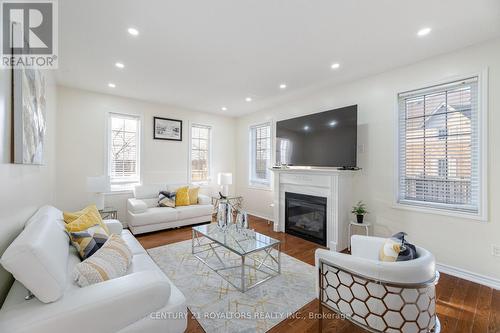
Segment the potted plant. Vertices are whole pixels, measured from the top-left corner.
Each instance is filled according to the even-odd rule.
[[[361,224],[363,223],[364,215],[365,215],[369,212],[366,210],[366,206],[362,201],[358,201],[358,202],[352,209],[352,213],[356,215],[357,219],[357,222]]]

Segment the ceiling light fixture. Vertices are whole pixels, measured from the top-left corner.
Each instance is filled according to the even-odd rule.
[[[279,85],[279,88],[282,89],[286,89],[287,87],[288,86],[284,83],[283,83]]]
[[[421,37],[428,35],[432,30],[431,28],[428,27],[420,29],[417,33],[418,36]]]
[[[251,102],[252,100],[252,98],[250,97],[246,97],[245,100],[247,102]]]
[[[227,107],[224,106],[222,107],[221,108],[222,111],[227,111]]]
[[[311,128],[307,125],[306,125],[302,128],[306,131],[307,131]]]
[[[340,64],[338,63],[334,63],[331,65],[331,69],[338,69],[340,66]]]
[[[137,36],[139,35],[139,31],[137,29],[133,28],[128,28],[128,30],[127,30],[129,34],[133,36]]]
[[[124,64],[120,62],[116,62],[115,65],[117,68],[122,69],[126,66]]]
[[[329,124],[330,127],[334,127],[337,123],[336,121],[330,121]]]
[[[116,88],[116,84],[112,83],[108,83],[108,87],[111,88]]]

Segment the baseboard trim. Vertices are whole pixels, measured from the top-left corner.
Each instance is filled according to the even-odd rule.
[[[437,270],[443,273],[450,275],[467,280],[473,282],[487,286],[500,291],[500,280],[495,278],[468,271],[463,269],[448,265],[437,263],[436,266]]]
[[[256,213],[246,210],[248,211],[246,211],[248,215],[250,215],[266,220],[273,222],[273,219]]]

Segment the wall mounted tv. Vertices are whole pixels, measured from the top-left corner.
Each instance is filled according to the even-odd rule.
[[[276,164],[280,165],[330,167],[356,167],[357,147],[357,104],[346,107],[299,117],[276,122]]]

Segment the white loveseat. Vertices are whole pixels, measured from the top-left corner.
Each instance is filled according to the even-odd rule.
[[[127,219],[128,226],[133,234],[137,234],[201,223],[211,221],[213,208],[210,198],[204,194],[199,194],[198,199],[198,204],[173,208],[167,207],[158,207],[158,197],[160,191],[169,191],[173,192],[183,185],[148,184],[146,185],[139,185],[134,188],[134,198],[128,199],[127,206]]]
[[[71,276],[74,267],[80,260],[75,248],[69,244],[69,238],[64,230],[61,211],[51,206],[44,206],[26,223],[25,228],[4,253],[0,262],[9,270],[18,272],[14,276],[16,280],[10,290],[0,311],[0,332],[19,333],[47,333],[62,332],[83,333],[90,332],[109,333],[152,332],[164,333],[184,332],[187,322],[186,315],[187,311],[185,298],[153,261],[132,234],[127,230],[123,230],[120,222],[116,220],[104,220],[111,233],[121,235],[133,253],[133,259],[126,275],[121,277],[82,288],[73,283]],[[28,287],[37,297],[25,299],[29,294]]]

